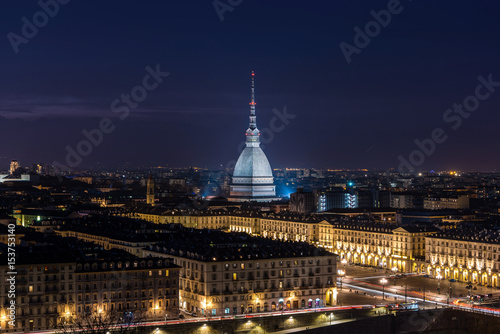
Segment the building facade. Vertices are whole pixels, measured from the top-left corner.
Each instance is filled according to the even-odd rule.
[[[178,292],[180,267],[174,264],[171,259],[157,258],[139,258],[120,261],[81,261],[76,264],[75,276],[76,300],[74,310],[75,314],[116,312],[117,313],[132,313],[137,320],[146,321],[173,319],[178,319],[179,315],[179,296]]]
[[[15,294],[15,303],[16,309],[15,326],[9,325],[10,305],[12,299],[8,294],[10,285],[7,265],[0,266],[0,324],[2,333],[17,332],[26,332],[58,329],[62,323],[85,316],[111,313],[121,315],[127,312],[134,315],[137,322],[178,318],[179,274],[180,268],[169,259],[162,258],[134,259],[122,259],[95,261],[76,261],[74,254],[58,254],[53,249],[49,252],[35,247],[32,253],[21,254],[22,260],[16,263]]]
[[[311,308],[336,305],[335,270],[335,254],[325,258],[309,257],[300,259],[288,258],[269,260],[216,261],[210,262],[192,260],[180,257],[174,257],[176,263],[185,266],[181,275],[180,302],[183,309],[203,315],[212,316],[230,315],[305,308]],[[152,252],[151,255],[159,256],[161,254]]]
[[[454,279],[458,281],[495,287],[499,287],[500,255],[500,239],[498,232],[494,232],[489,236],[479,231],[464,231],[451,230],[435,235],[426,238],[426,263],[422,267],[426,273],[435,277],[439,276],[443,279]]]

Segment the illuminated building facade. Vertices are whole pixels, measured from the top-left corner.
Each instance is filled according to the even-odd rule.
[[[426,238],[426,264],[422,266],[427,274],[444,279],[454,279],[458,281],[495,287],[499,287],[500,255],[500,235],[497,231],[493,231],[486,233],[479,231],[467,231],[456,229],[437,234]]]
[[[157,258],[139,258],[113,261],[86,261],[77,263],[75,273],[76,302],[74,311],[76,315],[87,313],[103,313],[112,312],[121,314],[130,313],[142,321],[173,319],[178,319],[179,315],[178,301],[179,275],[180,267],[174,264],[171,259]]]
[[[416,272],[422,269],[420,266],[425,260],[425,237],[438,232],[438,229],[431,227],[403,226],[395,228],[380,224],[374,225],[336,224],[331,227],[323,226],[322,229],[326,232],[322,232],[320,238],[320,245],[325,242],[329,247],[333,241],[333,247],[332,251],[350,263],[360,264],[404,272]],[[333,236],[333,240],[327,239],[324,235],[329,233]]]
[[[469,208],[469,196],[465,195],[457,195],[455,196],[442,197],[432,198],[428,198],[424,199],[423,204],[424,209],[432,210],[453,209],[464,209]]]
[[[210,316],[234,315],[281,310],[293,310],[303,308],[316,308],[328,305],[336,305],[337,296],[336,287],[336,255],[304,243],[285,243],[259,238],[253,238],[240,234],[229,234],[222,232],[198,232],[191,240],[192,245],[168,242],[148,247],[144,256],[166,257],[173,258],[175,263],[182,267],[180,278],[180,307],[190,312],[195,312],[199,315]]]
[[[7,265],[0,265],[0,306],[0,325],[3,333],[16,332],[26,332],[57,328],[58,324],[66,316],[74,312],[75,302],[75,279],[74,274],[75,264],[71,259],[58,257],[53,254],[51,259],[47,258],[42,262],[35,260],[25,260],[16,262],[16,269],[17,273],[15,283],[16,287],[15,294],[16,307],[15,328],[8,324],[10,312],[7,308],[10,302],[7,293],[10,284]]]
[[[12,327],[8,323],[10,312],[7,308],[11,299],[5,292],[9,291],[10,285],[7,265],[0,265],[0,325],[3,333],[16,332],[26,332],[56,329],[63,322],[86,315],[111,313],[121,315],[125,312],[129,312],[142,321],[172,319],[178,319],[179,273],[180,267],[172,263],[171,259],[159,258],[142,258],[120,255],[110,257],[106,260],[75,260],[75,253],[47,246],[36,246],[31,249],[17,248],[20,255],[16,264],[15,297],[16,305],[16,326]]]
[[[21,168],[21,167],[20,163],[16,160],[12,160],[10,163],[10,168],[9,170],[10,174],[14,174],[17,170],[17,169]]]

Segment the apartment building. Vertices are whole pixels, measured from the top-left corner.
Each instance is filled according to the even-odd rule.
[[[427,274],[444,279],[454,279],[458,281],[495,287],[499,287],[500,255],[500,233],[496,230],[484,229],[476,224],[465,224],[455,229],[447,230],[441,233],[426,237],[426,247],[425,252],[426,262],[423,267]]]
[[[336,304],[336,255],[305,243],[283,242],[250,236],[244,233],[226,233],[219,231],[198,230],[193,232],[169,235],[165,241],[149,247],[144,252],[144,256],[166,257],[173,258],[174,263],[182,267],[180,275],[180,307],[189,311],[208,316],[217,316],[235,314],[241,314],[279,310],[322,307]],[[181,242],[186,239],[192,241],[188,243]]]
[[[100,251],[98,255],[90,255],[101,260],[82,258],[82,253],[87,253],[90,249],[80,250],[55,245],[44,246],[16,247],[17,258],[14,275],[8,273],[12,271],[5,265],[0,265],[0,325],[2,333],[50,330],[57,330],[62,323],[91,314],[104,314],[111,312],[121,315],[127,312],[132,315],[139,321],[174,319],[178,318],[179,275],[180,267],[167,258],[142,258],[118,251]],[[13,300],[15,301],[15,326],[9,324],[11,312],[8,308]],[[10,295],[10,280],[11,276],[15,276],[15,296]],[[1,255],[2,263],[7,263],[5,252]]]
[[[418,266],[425,260],[425,237],[439,231],[437,228],[425,226],[397,226],[382,224],[347,222],[331,223],[322,220],[319,224],[319,239],[318,246],[323,247],[339,255],[340,258],[352,263],[397,270],[401,272],[414,272],[422,269]]]
[[[246,212],[223,213],[219,216],[206,212],[197,216],[180,216],[172,211],[171,222],[182,220],[184,226],[200,228],[210,228],[210,219],[218,219],[222,227],[227,227],[230,232],[243,232],[253,235],[275,240],[305,242],[318,247],[324,248],[339,255],[349,262],[404,272],[418,272],[423,270],[422,264],[425,260],[425,237],[440,231],[433,226],[412,224],[401,225],[396,223],[395,212],[385,211],[376,211],[367,216],[357,212],[349,212],[341,213],[336,216],[330,215],[309,215],[289,213],[282,214]],[[205,220],[198,219],[203,216]]]
[[[115,312],[122,313],[133,313],[137,319],[146,321],[172,319],[178,319],[179,296],[178,292],[180,267],[174,264],[171,259],[157,258],[124,258],[117,261],[95,260],[80,261],[76,263],[75,277],[76,299],[74,313],[79,314]]]
[[[435,197],[431,197],[424,199],[423,204],[424,209],[432,210],[451,209],[464,209],[469,208],[469,195],[451,195],[449,196]]]
[[[63,253],[32,250],[23,252],[20,248],[16,248],[18,254],[15,269],[16,275],[8,274],[9,270],[6,264],[6,253],[2,254],[2,265],[0,265],[0,325],[2,333],[36,331],[57,328],[62,316],[68,312],[74,312],[75,300],[75,265],[73,257]],[[15,327],[9,324],[11,314],[9,308],[13,299],[15,303]],[[15,276],[15,297],[9,296],[10,283],[7,279]]]

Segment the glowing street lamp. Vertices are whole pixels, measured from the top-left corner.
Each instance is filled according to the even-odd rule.
[[[394,274],[394,285],[396,285],[396,274],[398,270],[398,268],[396,267],[394,267],[391,269]]]
[[[383,300],[385,300],[385,285],[387,282],[387,281],[384,277],[383,279],[382,277],[381,282],[383,286]]]
[[[345,270],[343,270],[339,269],[338,271],[338,275],[340,278],[340,290],[342,290],[342,281],[343,277],[345,274]]]
[[[438,289],[438,294],[440,294],[440,284],[442,277],[439,273],[436,277],[438,280],[438,286],[437,291]]]

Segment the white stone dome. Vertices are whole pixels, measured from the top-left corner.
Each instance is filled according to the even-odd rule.
[[[253,178],[262,178],[273,177],[271,167],[267,158],[265,154],[260,147],[245,147],[241,153],[238,159],[234,169],[233,178],[244,178],[248,177]]]

